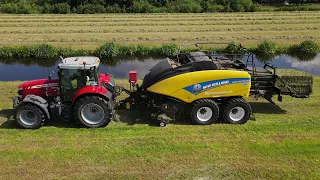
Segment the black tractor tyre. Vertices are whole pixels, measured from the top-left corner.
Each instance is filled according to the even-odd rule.
[[[213,123],[216,122],[219,116],[219,109],[218,104],[214,101],[210,99],[202,99],[195,101],[191,110],[191,118],[193,123],[199,125],[208,125]]]
[[[43,124],[46,118],[43,112],[40,108],[35,105],[28,103],[24,103],[16,107],[14,117],[15,120],[20,127],[27,129],[39,129]]]
[[[78,100],[77,100],[73,108],[73,115],[77,121],[78,122],[85,127],[90,128],[96,128],[103,127],[107,126],[110,122],[112,118],[112,108],[110,103],[104,99],[98,96],[86,96],[82,98]],[[93,120],[98,117],[99,119],[97,120]],[[86,111],[88,115],[84,115],[85,113]],[[89,118],[93,118],[90,121]]]
[[[244,98],[234,98],[225,102],[223,109],[222,116],[225,123],[234,124],[244,124],[249,120],[252,113],[252,111],[251,107]]]

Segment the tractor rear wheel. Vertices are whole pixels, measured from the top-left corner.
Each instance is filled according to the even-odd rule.
[[[196,101],[193,106],[192,108],[191,115],[192,120],[194,124],[203,125],[208,125],[213,123],[218,119],[219,115],[219,108],[216,102],[210,99],[201,99],[197,101]]]
[[[223,113],[222,115],[224,120],[226,123],[235,124],[243,124],[247,122],[250,118],[252,112],[251,107],[246,101],[245,99],[241,98],[235,98],[228,100],[224,106]]]
[[[27,104],[22,104],[17,107],[16,106],[14,118],[20,127],[27,129],[36,129],[40,128],[45,120],[45,116],[41,109],[35,105],[29,104],[25,103]]]
[[[108,125],[111,120],[112,116],[112,108],[110,104],[104,99],[100,97],[96,96],[87,96],[78,100],[75,104],[73,113],[78,122],[84,126],[89,128],[93,128],[104,127]]]

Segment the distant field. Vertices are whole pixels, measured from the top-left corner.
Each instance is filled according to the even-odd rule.
[[[40,130],[22,130],[17,128],[11,117],[7,120],[7,116],[11,111],[12,103],[10,97],[16,93],[19,82],[0,82],[0,179],[156,179],[293,179],[320,179],[320,110],[320,77],[315,77],[314,94],[308,99],[296,99],[285,96],[282,103],[278,102],[279,108],[261,100],[257,101],[250,100],[256,120],[243,125],[217,124],[206,126],[192,126],[188,120],[171,124],[164,128],[157,127],[141,112],[118,111],[117,122],[113,122],[105,128],[93,129],[78,128],[75,124],[57,121],[49,121]],[[128,83],[124,79],[120,84],[124,85]]]
[[[126,44],[156,45],[166,43],[173,43],[180,44],[198,42],[229,42],[233,41],[238,42],[244,42],[247,46],[252,46],[266,39],[272,40],[276,42],[280,45],[287,45],[296,44],[307,39],[320,40],[320,11],[313,12],[265,12],[245,13],[183,14],[108,14],[86,15],[6,15],[0,15],[0,46],[7,45],[14,45],[47,43],[59,46],[78,48],[93,49],[106,42],[116,42]]]

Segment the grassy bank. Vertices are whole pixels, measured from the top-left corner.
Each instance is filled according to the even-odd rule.
[[[0,14],[0,46],[8,45],[10,46],[40,44],[47,43],[59,47],[66,47],[74,49],[84,49],[93,50],[100,46],[106,42],[114,42],[126,45],[158,46],[165,43],[184,44],[188,44],[191,42],[242,42],[249,47],[255,46],[265,39],[274,41],[281,46],[288,46],[293,44],[297,44],[307,39],[319,40],[320,26],[319,11],[312,12],[265,12],[243,13],[226,13],[170,14],[105,14],[83,15],[72,14],[62,15],[46,15],[36,14],[28,15]]]
[[[10,47],[8,46],[0,47],[0,58],[6,59],[21,58],[30,58],[45,59],[56,58],[60,56],[66,57],[70,56],[93,55],[102,58],[111,58],[132,57],[155,56],[161,56],[163,57],[177,54],[179,51],[179,45],[175,44],[163,44],[159,46],[126,45],[110,42],[112,43],[107,43],[100,46],[94,50],[79,49],[78,50],[69,48],[57,47],[47,44],[43,44],[28,46],[16,46]],[[309,56],[315,56],[320,50],[319,45],[314,41],[308,40],[304,41],[299,44],[294,44],[290,46],[279,46],[274,42],[269,40],[261,42],[258,46],[249,48],[249,50],[259,55],[264,55],[270,57],[285,53],[292,54],[293,56],[298,55],[302,57]],[[219,44],[215,44],[211,45],[206,45],[200,49],[204,50],[213,50],[225,52],[230,53],[241,53],[240,48],[232,45],[224,45],[224,47]],[[193,49],[182,49],[183,51],[194,50],[196,49],[194,45]]]
[[[319,141],[320,135],[319,129],[320,123],[320,78],[315,76],[315,84],[314,93],[309,99],[295,99],[288,97],[284,97],[283,102],[276,107],[262,100],[256,101],[250,100],[256,120],[243,125],[216,124],[208,126],[198,126],[190,125],[188,119],[183,122],[177,122],[164,128],[157,127],[141,112],[118,111],[117,122],[113,122],[105,128],[99,129],[80,129],[73,123],[55,121],[49,122],[39,130],[25,130],[17,129],[11,117],[7,119],[8,114],[12,106],[10,96],[16,94],[18,82],[0,82],[0,170],[0,179],[52,179],[56,178],[105,179],[241,179],[318,179],[320,175],[320,145]],[[125,85],[127,80],[117,81]]]

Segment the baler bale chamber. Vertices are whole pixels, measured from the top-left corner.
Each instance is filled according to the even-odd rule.
[[[259,98],[260,97],[264,98],[273,104],[275,104],[272,99],[273,95],[277,95],[279,101],[282,101],[282,95],[288,95],[295,98],[308,98],[313,90],[313,76],[309,73],[302,71],[290,69],[280,69],[268,63],[264,63],[263,67],[257,67],[256,64],[253,53],[249,51],[241,45],[228,44],[229,47],[232,46],[237,50],[238,54],[233,54],[221,52],[217,53],[208,51],[203,51],[199,48],[201,44],[226,44],[224,43],[196,43],[197,48],[198,46],[198,51],[207,53],[205,55],[209,56],[213,63],[214,63],[221,69],[235,69],[241,71],[247,71],[251,76],[251,86],[250,95],[255,98]]]
[[[276,95],[278,100],[282,101],[282,95],[288,95],[295,98],[308,98],[312,92],[313,86],[313,76],[307,73],[295,70],[283,70],[266,63],[261,67],[256,67],[254,55],[241,45],[237,45],[225,43],[195,43],[196,51],[183,52],[181,48],[178,54],[164,59],[154,66],[149,71],[145,76],[141,85],[136,84],[137,80],[137,74],[134,70],[129,73],[130,90],[121,88],[130,96],[120,102],[121,106],[126,108],[137,107],[146,108],[150,109],[152,117],[160,117],[163,115],[175,120],[177,115],[191,115],[191,119],[194,124],[204,125],[214,123],[220,116],[226,123],[237,124],[244,124],[249,120],[252,111],[249,103],[246,102],[245,97],[263,98],[274,104],[272,96]],[[239,49],[237,54],[224,53],[213,51],[200,49],[201,44],[225,44]],[[160,125],[165,126],[168,121],[160,118]],[[210,112],[209,118],[206,118],[206,112]]]

